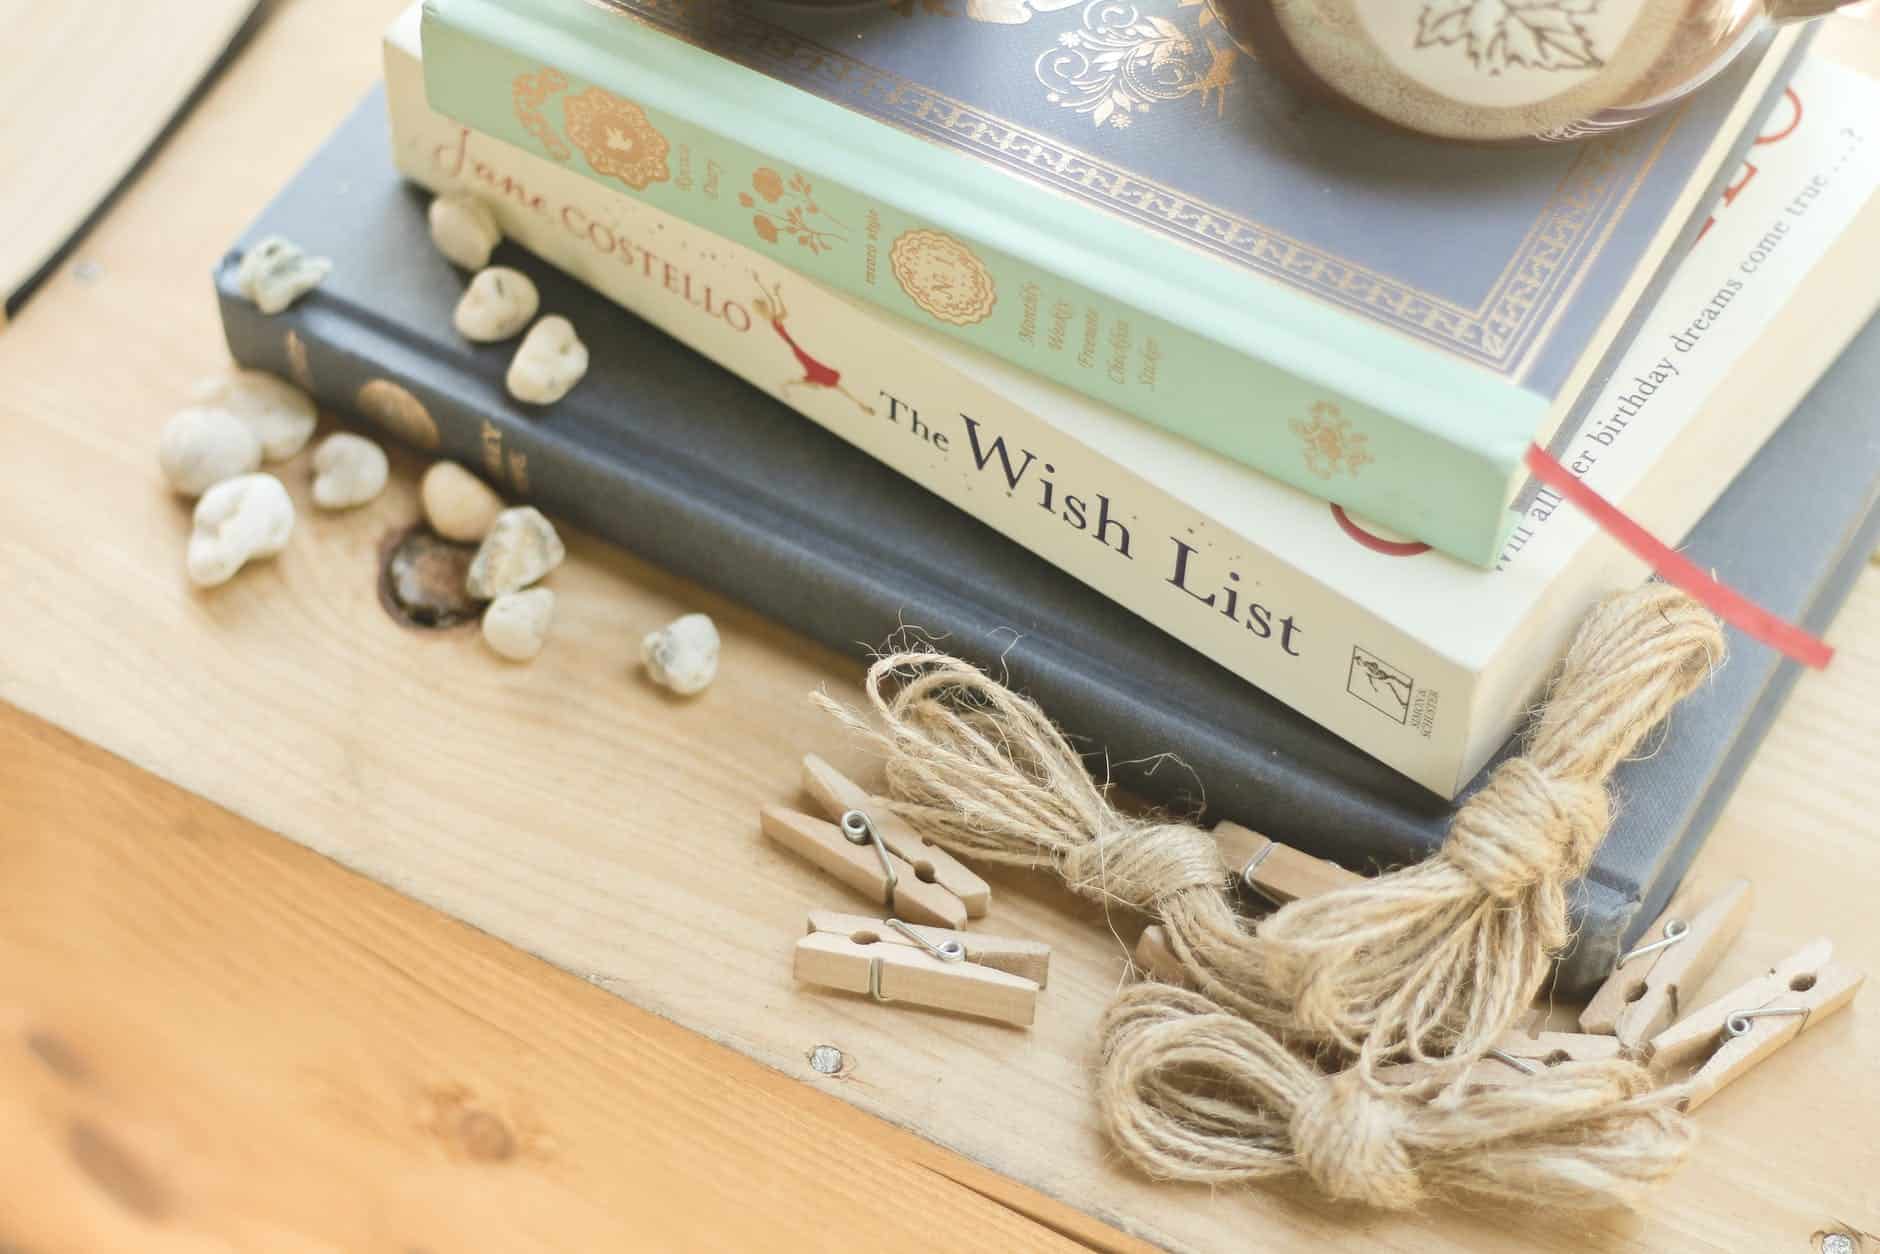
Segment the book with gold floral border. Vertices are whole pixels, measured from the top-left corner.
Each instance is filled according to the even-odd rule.
[[[731,7],[714,0],[428,0],[423,33],[428,92],[437,110],[730,239],[762,246],[800,273],[977,346],[1478,565],[1492,563],[1510,527],[1524,449],[1566,419],[1745,132],[1797,36],[1785,31],[1663,116],[1591,143],[1494,150],[1416,139],[1299,102],[1209,23],[1205,5],[1177,0],[926,0],[862,9]]]

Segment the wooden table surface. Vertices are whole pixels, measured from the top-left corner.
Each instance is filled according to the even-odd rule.
[[[1689,1167],[1639,1212],[1572,1218],[1439,1207],[1401,1218],[1328,1207],[1297,1188],[1206,1190],[1148,1184],[1107,1150],[1088,1107],[1091,1031],[1137,927],[1024,875],[995,875],[996,932],[1049,939],[1057,951],[1038,1026],[1028,1034],[795,989],[786,955],[806,908],[862,905],[756,837],[757,806],[796,798],[796,757],[812,749],[862,772],[868,765],[803,698],[813,687],[853,695],[851,664],[587,537],[572,535],[548,651],[528,668],[498,663],[470,631],[419,633],[391,623],[374,594],[380,544],[414,517],[416,461],[398,454],[386,496],[343,518],[304,514],[288,553],[209,595],[190,591],[180,569],[189,511],[164,492],[154,465],[155,432],[195,379],[224,361],[207,274],[212,261],[377,76],[376,37],[401,0],[300,0],[279,5],[251,47],[67,265],[0,336],[0,427],[7,455],[0,530],[0,1250],[928,1249],[1137,1248],[1138,1238],[1190,1249],[1808,1251],[1843,1228],[1880,1248],[1880,1011],[1865,1003],[1821,1025],[1700,1113],[1705,1136]],[[1804,678],[1692,874],[1696,886],[1748,874],[1758,890],[1749,926],[1712,985],[1731,984],[1822,932],[1853,965],[1879,970],[1880,578],[1869,572],[1830,635],[1842,652],[1830,671]],[[691,704],[666,699],[635,675],[632,644],[646,627],[694,607],[714,613],[726,635],[720,682]],[[821,1077],[805,1055],[824,1042],[844,1050],[844,1072]],[[305,455],[282,475],[307,506]]]

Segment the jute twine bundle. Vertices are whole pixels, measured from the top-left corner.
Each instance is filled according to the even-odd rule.
[[[930,839],[963,856],[1057,870],[1075,891],[1141,909],[1163,920],[1177,956],[1203,995],[1147,984],[1124,993],[1105,1019],[1100,1106],[1115,1141],[1150,1175],[1215,1181],[1304,1172],[1331,1195],[1398,1208],[1435,1191],[1518,1197],[1560,1204],[1610,1204],[1675,1167],[1691,1131],[1639,1068],[1626,1061],[1561,1067],[1504,1091],[1469,1089],[1458,1080],[1525,1011],[1568,931],[1566,886],[1585,869],[1609,822],[1605,777],[1723,654],[1716,621],[1679,591],[1653,584],[1598,606],[1579,631],[1524,755],[1503,764],[1456,816],[1443,848],[1423,863],[1328,895],[1294,902],[1254,930],[1236,914],[1213,838],[1187,824],[1117,812],[1078,755],[1038,707],[971,666],[938,652],[904,651],[881,657],[868,672],[866,694],[882,729],[820,695],[818,702],[883,748],[894,809]]]
[[[1371,1088],[1356,1068],[1326,1075],[1264,1031],[1196,993],[1147,982],[1122,992],[1106,1013],[1097,1094],[1101,1116],[1113,1140],[1145,1173],[1160,1178],[1219,1184],[1304,1175],[1331,1198],[1406,1210],[1431,1195],[1468,1195],[1533,1205],[1602,1207],[1629,1200],[1676,1169],[1695,1138],[1692,1123],[1675,1109],[1675,1093],[1655,1089],[1645,1069],[1625,1060],[1562,1064],[1512,1085],[1451,1092],[1431,1101]]]

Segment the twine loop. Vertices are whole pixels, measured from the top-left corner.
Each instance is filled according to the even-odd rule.
[[[1368,1091],[1357,1071],[1345,1071],[1309,1089],[1288,1123],[1293,1153],[1302,1171],[1329,1197],[1389,1209],[1404,1209],[1418,1204],[1425,1192],[1404,1137],[1409,1120],[1404,1102]]]
[[[1219,891],[1228,880],[1215,840],[1205,832],[1183,823],[1129,821],[1113,814],[1119,821],[1102,826],[1089,841],[1066,847],[1059,855],[1060,872],[1071,889],[1089,896],[1114,898],[1160,917],[1162,901],[1193,890]]]
[[[1583,872],[1606,832],[1610,817],[1608,794],[1601,780],[1555,776],[1523,757],[1502,762],[1481,790],[1454,816],[1441,855],[1471,878],[1483,893],[1501,902],[1510,902],[1536,885],[1560,881]]]

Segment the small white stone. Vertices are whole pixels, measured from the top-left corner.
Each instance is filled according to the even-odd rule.
[[[226,582],[249,561],[274,556],[286,547],[294,525],[295,513],[291,498],[279,480],[267,473],[251,473],[228,479],[212,487],[196,505],[187,553],[187,573],[192,582],[201,587],[212,587]]]
[[[166,423],[159,440],[158,454],[161,471],[175,492],[188,497],[199,497],[217,483],[257,470],[262,461],[262,449],[251,430],[239,419],[217,408],[192,407],[177,412]]]
[[[314,503],[323,509],[338,510],[357,507],[372,501],[385,487],[389,471],[388,459],[382,448],[371,440],[348,431],[329,435],[315,448],[312,459],[315,476],[312,486]]]
[[[476,342],[499,342],[519,334],[534,317],[539,307],[539,294],[533,282],[521,272],[508,267],[494,266],[479,271],[466,288],[454,312],[453,325],[466,338]]]
[[[555,602],[555,593],[547,588],[536,587],[501,595],[492,600],[482,618],[482,634],[489,646],[502,657],[515,661],[530,661],[540,652],[551,621]]]
[[[506,383],[511,396],[526,403],[545,405],[560,400],[580,381],[588,366],[588,351],[567,319],[556,314],[543,318],[532,327],[521,343],[507,373]]]
[[[263,371],[234,370],[198,381],[192,396],[199,406],[221,410],[244,422],[259,441],[264,460],[271,462],[293,458],[306,444],[315,430],[317,419],[316,405],[310,396],[295,385]]]
[[[421,480],[420,493],[424,514],[432,529],[442,538],[465,543],[481,542],[504,507],[501,497],[472,473],[453,462],[441,461],[430,466]]]
[[[466,578],[466,590],[475,599],[488,600],[525,588],[541,580],[565,558],[565,547],[553,527],[537,509],[525,506],[503,510],[496,518],[473,559]]]
[[[470,270],[479,270],[486,266],[494,249],[502,240],[503,234],[492,210],[486,203],[468,193],[454,192],[435,197],[429,206],[428,219],[431,237],[438,250],[455,265]]]
[[[279,236],[270,236],[256,244],[244,254],[237,272],[238,289],[258,307],[263,314],[274,315],[286,309],[307,292],[318,286],[331,271],[333,265],[329,259],[307,255],[300,247]]]
[[[692,695],[704,690],[715,679],[720,649],[720,638],[712,618],[702,613],[692,613],[680,617],[660,631],[645,635],[641,645],[641,656],[650,679],[680,695]]]

